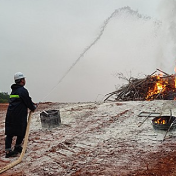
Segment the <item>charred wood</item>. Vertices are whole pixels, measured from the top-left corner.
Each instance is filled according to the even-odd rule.
[[[122,86],[118,89],[105,95],[105,97],[104,101],[110,101],[110,99],[114,101],[142,101],[146,100],[163,99],[174,99],[176,96],[176,76],[174,75],[170,75],[167,73],[159,69],[156,69],[158,70],[154,72],[150,75],[148,75],[144,78],[140,78],[140,79],[132,77],[128,79],[123,76],[122,73],[119,73],[119,78],[128,81],[128,84]],[[157,74],[157,71],[161,72],[159,73],[161,74]]]

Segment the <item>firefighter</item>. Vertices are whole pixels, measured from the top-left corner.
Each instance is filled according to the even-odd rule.
[[[17,154],[22,152],[22,146],[21,146],[25,135],[27,124],[27,119],[28,109],[29,109],[34,112],[36,108],[36,104],[32,102],[32,100],[26,88],[24,88],[25,84],[26,84],[25,77],[22,72],[18,72],[14,75],[14,79],[15,83],[11,87],[12,91],[10,95],[9,105],[7,110],[5,122],[5,136],[6,134],[5,143],[5,150],[6,154],[5,156],[6,158],[13,157],[17,156]],[[16,136],[16,139],[14,148],[12,151],[12,146],[11,148],[13,137]]]

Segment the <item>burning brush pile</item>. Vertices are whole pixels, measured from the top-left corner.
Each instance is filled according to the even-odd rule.
[[[105,101],[109,100],[110,101],[134,101],[155,100],[172,100],[176,99],[176,75],[170,75],[158,69],[155,72],[150,75],[148,75],[144,78],[141,79],[133,78],[128,79],[122,76],[122,73],[119,77],[119,78],[124,79],[128,81],[128,84],[124,85],[117,90],[106,95]]]

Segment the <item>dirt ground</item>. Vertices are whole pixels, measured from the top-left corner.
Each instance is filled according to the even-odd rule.
[[[176,130],[174,129],[167,133],[166,140],[162,142],[164,136],[166,132],[159,130],[154,130],[151,121],[153,117],[148,118],[140,127],[139,124],[144,121],[145,117],[138,117],[139,113],[143,111],[152,112],[162,112],[162,115],[169,114],[171,108],[172,114],[176,116],[176,101],[151,101],[149,102],[123,102],[101,103],[44,103],[40,104],[37,110],[33,113],[27,150],[22,162],[18,165],[1,174],[3,176],[38,176],[49,175],[56,176],[60,175],[77,176],[101,176],[172,176],[176,176]],[[44,110],[46,111],[51,109],[60,110],[60,114],[62,123],[59,127],[50,129],[43,129],[40,120],[40,113]],[[7,104],[0,104],[0,166],[3,167],[18,158],[5,158],[4,145],[4,123]]]

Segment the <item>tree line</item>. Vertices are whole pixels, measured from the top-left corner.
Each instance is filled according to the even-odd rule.
[[[9,94],[6,92],[0,92],[0,103],[8,103],[9,101]]]

